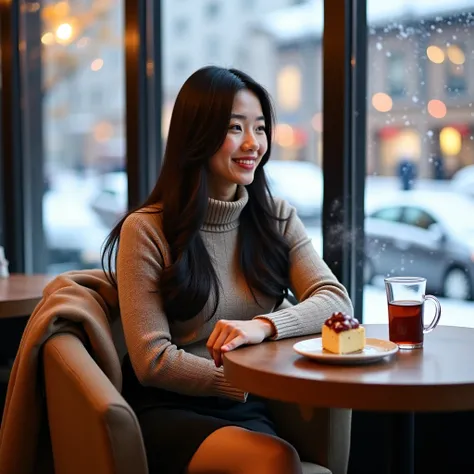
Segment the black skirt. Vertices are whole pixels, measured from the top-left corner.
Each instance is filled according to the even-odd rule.
[[[262,433],[277,436],[276,432],[264,399],[250,394],[245,403],[235,401],[219,397],[201,397],[184,395],[155,388],[142,386],[137,379],[127,354],[122,365],[123,377],[123,395],[137,415],[145,444],[150,474],[183,474],[191,459],[203,441],[216,430],[226,426],[236,426]]]

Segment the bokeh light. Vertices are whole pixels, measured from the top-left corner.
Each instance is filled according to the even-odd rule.
[[[439,64],[443,63],[444,59],[445,59],[445,55],[443,51],[440,47],[432,45],[427,48],[427,55],[430,60],[434,63]]]
[[[380,112],[387,112],[391,110],[393,105],[393,103],[392,99],[388,94],[379,92],[381,93],[377,93],[372,96],[372,104],[375,109]]]
[[[429,114],[435,118],[442,118],[446,115],[447,111],[446,105],[440,100],[434,99],[429,101],[427,107]]]

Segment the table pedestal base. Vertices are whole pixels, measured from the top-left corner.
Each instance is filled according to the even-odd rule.
[[[390,456],[387,474],[414,474],[414,466],[415,462],[414,449],[414,445],[415,417],[413,412],[403,413],[392,413],[390,419],[391,428],[390,451]]]

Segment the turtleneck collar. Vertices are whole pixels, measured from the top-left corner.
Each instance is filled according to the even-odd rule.
[[[236,200],[232,201],[219,201],[209,197],[206,217],[203,225],[201,229],[205,231],[214,232],[224,232],[238,227],[239,223],[239,218],[242,210],[248,202],[248,194],[246,188],[243,186],[238,186],[236,196]]]

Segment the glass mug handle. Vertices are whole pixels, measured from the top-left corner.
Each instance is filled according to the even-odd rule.
[[[428,300],[432,300],[435,305],[435,315],[432,321],[428,326],[424,326],[423,331],[424,335],[432,331],[438,325],[441,315],[441,306],[439,300],[435,297],[431,295],[426,295],[423,297],[425,302]]]

